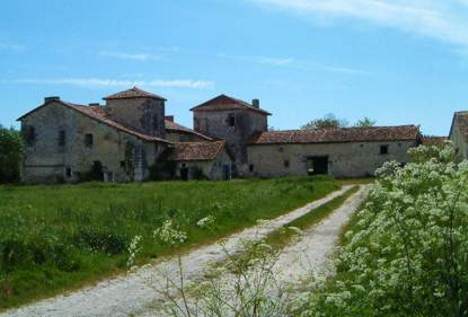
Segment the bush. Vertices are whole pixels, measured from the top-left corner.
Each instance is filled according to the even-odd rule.
[[[17,131],[13,129],[5,129],[0,126],[0,183],[12,183],[20,181],[20,166],[22,159],[23,148],[23,144],[21,134]]]
[[[337,275],[330,281],[313,290],[303,314],[307,316],[468,316],[468,160],[456,165],[453,161],[455,152],[450,145],[441,149],[436,147],[420,147],[409,152],[414,160],[403,168],[391,161],[378,171],[379,180],[371,192],[368,203],[355,217],[344,239],[344,246],[337,260]]]

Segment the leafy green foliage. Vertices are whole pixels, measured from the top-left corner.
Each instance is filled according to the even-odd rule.
[[[457,165],[453,161],[455,152],[451,146],[442,147],[418,147],[410,151],[413,161],[403,168],[391,161],[378,171],[379,178],[364,208],[355,216],[342,240],[344,245],[337,259],[337,276],[313,288],[302,311],[304,316],[468,316],[468,160]]]
[[[376,121],[371,119],[367,117],[364,117],[356,122],[355,127],[363,127],[361,128],[369,127],[373,127],[376,123]]]
[[[128,265],[141,264],[147,262],[153,258],[174,253],[221,237],[247,226],[255,224],[258,219],[272,218],[321,197],[338,188],[334,180],[324,177],[307,178],[288,178],[273,180],[239,180],[228,182],[167,182],[117,185],[96,183],[56,186],[0,186],[0,309],[17,305],[36,298],[54,294],[66,288],[75,287],[126,269]],[[173,229],[187,234],[176,246],[164,242],[164,237],[174,234]],[[198,223],[208,216],[215,219],[208,230]]]
[[[13,129],[5,129],[0,126],[0,183],[12,183],[20,181],[20,166],[22,157],[23,145],[22,138],[20,132]]]
[[[346,127],[348,124],[347,120],[339,119],[332,113],[326,115],[322,118],[311,121],[308,123],[302,126],[301,129],[305,130],[316,129],[333,129]]]

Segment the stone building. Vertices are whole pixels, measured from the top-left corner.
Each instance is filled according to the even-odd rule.
[[[268,118],[271,114],[267,111],[260,109],[259,99],[254,99],[251,104],[235,98],[224,95],[220,95],[191,109],[194,114],[194,130],[198,131],[212,138],[225,140],[230,151],[234,157],[234,173],[237,175],[246,175],[248,168],[248,161],[247,144],[251,137],[257,133],[267,131],[268,127]]]
[[[19,118],[26,144],[22,173],[23,182],[29,183],[75,182],[87,180],[98,180],[122,182],[141,181],[157,176],[185,179],[201,178],[216,179],[229,179],[233,176],[252,177],[271,177],[293,175],[327,174],[339,177],[360,177],[372,175],[386,160],[395,160],[403,164],[408,161],[406,150],[422,142],[418,126],[405,126],[268,132],[268,117],[272,114],[260,108],[260,101],[256,99],[249,103],[223,94],[193,108],[194,130],[174,122],[174,117],[166,115],[166,99],[135,87],[104,98],[105,104],[80,105],[66,102],[57,97],[46,98],[43,104]],[[454,129],[454,134],[459,133],[459,124]]]
[[[337,177],[365,177],[374,175],[376,169],[382,166],[385,161],[395,160],[403,164],[409,161],[407,150],[420,144],[421,138],[419,127],[412,125],[406,126],[327,129],[263,132],[252,138],[248,146],[249,168],[249,175],[261,177],[272,177],[292,175],[301,176],[315,174],[328,174]]]
[[[21,123],[26,146],[21,178],[27,183],[75,182],[92,179],[117,182],[142,181],[149,178],[151,167],[159,163],[159,158],[174,155],[176,161],[179,156],[172,154],[182,148],[176,144],[180,141],[212,142],[211,138],[173,122],[173,117],[165,117],[165,98],[134,88],[104,98],[106,104],[102,106],[98,104],[80,105],[66,102],[57,97],[46,98],[43,104],[18,119]],[[231,175],[223,171],[230,168],[230,157],[223,156],[223,165],[214,164],[209,175]],[[219,155],[211,156],[207,155],[203,159],[203,165],[210,161],[219,162]],[[209,147],[200,146],[201,151],[208,151]],[[224,151],[224,142],[219,147]],[[213,169],[219,168],[219,172]]]
[[[449,135],[449,139],[453,142],[457,155],[458,160],[468,159],[468,111],[462,111],[460,112],[456,112],[454,115]]]

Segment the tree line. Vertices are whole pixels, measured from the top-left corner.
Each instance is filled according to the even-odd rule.
[[[23,150],[23,142],[22,137],[20,131],[16,130],[13,128],[6,128],[0,125],[0,183],[17,183],[20,179],[20,172]]]

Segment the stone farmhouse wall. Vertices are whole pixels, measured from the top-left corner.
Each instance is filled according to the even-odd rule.
[[[267,131],[267,116],[263,114],[253,111],[239,109],[239,110],[196,111],[194,111],[194,130],[204,134],[210,137],[225,140],[230,151],[234,157],[236,167],[238,175],[246,175],[248,168],[248,161],[247,144],[250,138],[255,134],[259,132]]]
[[[455,113],[454,118],[451,130],[450,139],[453,143],[456,150],[458,160],[468,159],[468,136],[466,133],[468,125],[468,112],[463,113]]]
[[[35,136],[33,142],[26,146],[25,159],[23,165],[22,178],[25,183],[54,183],[59,181],[74,182],[78,180],[91,170],[95,161],[101,162],[104,173],[104,179],[108,181],[141,181],[149,176],[148,168],[165,148],[165,144],[157,144],[140,140],[134,136],[120,131],[92,119],[76,111],[57,103],[51,103],[46,106],[37,110],[23,119],[22,126],[23,132],[33,127]],[[93,146],[86,146],[86,134],[91,134],[93,139]],[[65,141],[63,145],[59,144],[61,130],[65,133]]]
[[[176,164],[176,178],[182,178],[182,174],[181,172],[183,168],[188,168],[189,172],[188,175],[188,179],[193,179],[193,170],[198,167],[208,179],[213,180],[222,180],[226,179],[224,170],[225,166],[228,166],[230,175],[230,171],[232,162],[228,154],[224,151],[213,160],[195,161],[178,161]]]
[[[417,146],[416,141],[395,141],[391,142],[361,142],[339,143],[315,144],[289,144],[267,145],[249,145],[248,149],[249,161],[249,175],[259,177],[302,176],[308,175],[308,158],[320,156],[328,156],[328,174],[332,176],[341,178],[346,177],[364,177],[374,175],[376,169],[382,166],[385,161],[395,160],[401,163],[405,163],[409,161],[409,157],[407,152],[409,148]],[[388,146],[388,154],[380,154],[380,148],[383,144]]]
[[[107,100],[105,110],[109,117],[117,122],[121,123],[135,130],[148,135],[159,137],[164,139],[166,135],[165,124],[165,101],[151,98],[130,98],[128,99],[115,99]]]

